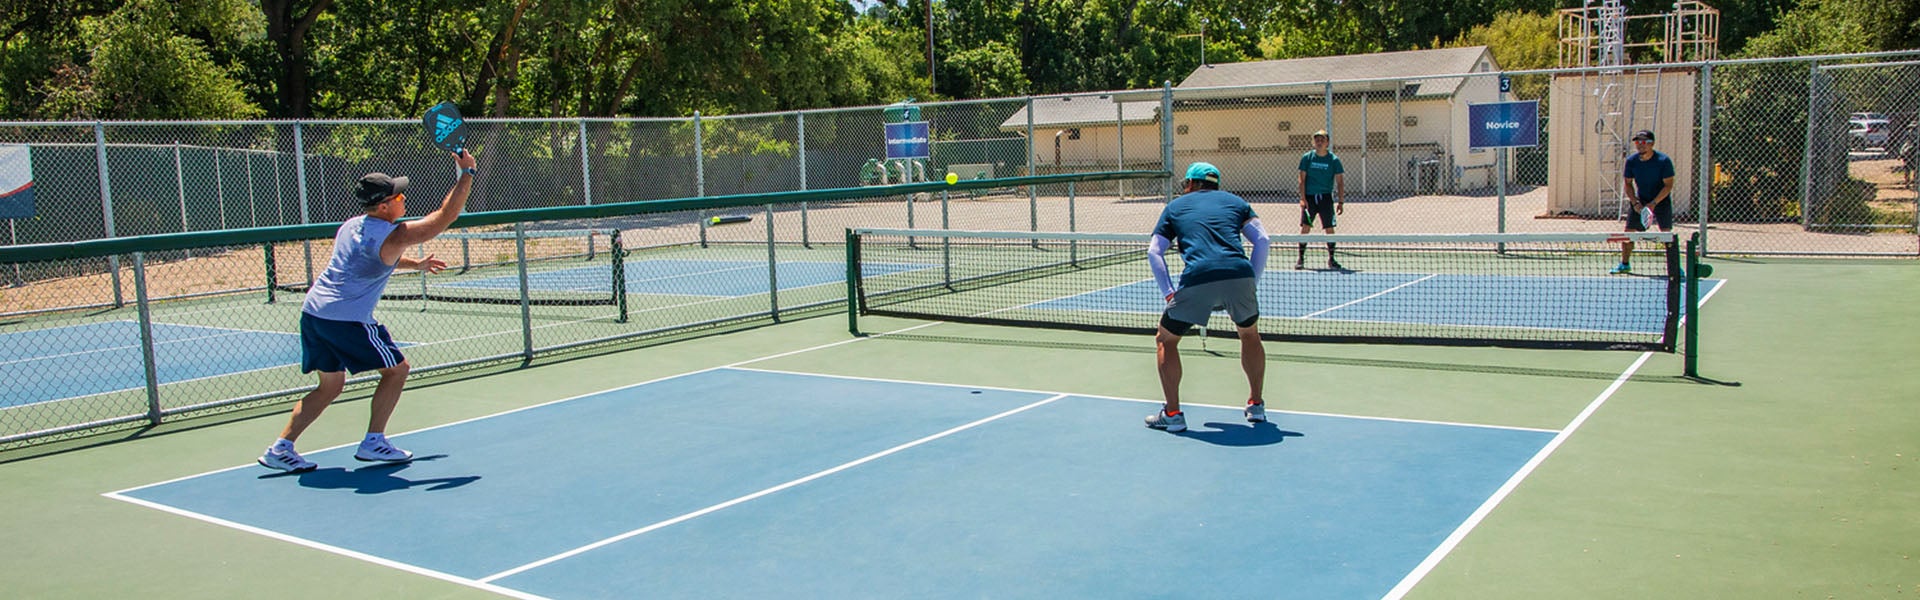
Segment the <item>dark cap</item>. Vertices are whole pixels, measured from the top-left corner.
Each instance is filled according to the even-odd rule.
[[[353,193],[362,206],[369,207],[379,204],[407,190],[411,180],[406,177],[395,177],[376,172],[365,175],[357,180]]]
[[[1651,142],[1655,140],[1654,134],[1648,130],[1641,130],[1634,133],[1631,138],[1634,141],[1638,141],[1643,140]]]

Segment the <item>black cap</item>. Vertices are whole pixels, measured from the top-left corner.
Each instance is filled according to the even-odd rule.
[[[1655,140],[1654,134],[1649,130],[1641,130],[1634,133],[1631,138],[1634,141],[1644,140],[1651,142]]]
[[[394,177],[378,172],[365,175],[357,180],[353,192],[355,196],[363,206],[370,207],[381,203],[396,195],[403,193],[408,187],[411,179],[405,177]]]

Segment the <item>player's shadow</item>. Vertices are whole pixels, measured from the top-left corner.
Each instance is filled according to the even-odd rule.
[[[419,462],[447,458],[447,454],[419,456],[405,463],[380,463],[353,469],[338,467],[323,468],[299,474],[281,473],[266,475],[260,478],[297,477],[301,487],[320,489],[350,489],[359,494],[377,494],[420,487],[428,491],[444,490],[464,486],[480,479],[478,475],[411,480],[396,474]]]
[[[1223,446],[1260,446],[1278,444],[1290,437],[1304,437],[1303,433],[1281,429],[1271,422],[1249,424],[1225,422],[1205,422],[1198,428],[1190,427],[1185,431],[1174,435]]]

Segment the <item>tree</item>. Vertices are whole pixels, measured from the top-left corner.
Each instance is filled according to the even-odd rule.
[[[1522,11],[1508,11],[1495,16],[1492,22],[1471,28],[1445,46],[1456,47],[1486,46],[1502,70],[1550,69],[1558,66],[1558,16],[1553,14],[1539,14]],[[1545,99],[1550,81],[1545,75],[1514,78],[1514,96],[1521,99]]]
[[[310,109],[311,94],[309,86],[310,59],[307,44],[308,34],[321,15],[331,7],[334,0],[260,0],[259,4],[266,20],[267,37],[272,42],[276,59],[275,69],[276,97],[278,104],[273,111],[274,116],[296,118],[312,116]]]
[[[218,32],[220,43],[237,43],[250,32],[257,34],[259,25],[242,3],[232,0],[202,0],[176,3],[159,0],[131,0],[106,16],[82,18],[78,23],[77,41],[91,50],[86,64],[67,63],[58,67],[57,75],[41,85],[41,99],[31,113],[42,118],[93,119],[119,118],[128,119],[236,119],[257,116],[263,112],[247,101],[239,83],[225,67],[212,61],[208,42],[185,35],[184,31]]]

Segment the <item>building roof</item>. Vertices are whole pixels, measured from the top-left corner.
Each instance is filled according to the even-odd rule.
[[[1261,86],[1312,83],[1319,84],[1328,81],[1384,78],[1404,78],[1465,73],[1481,71],[1483,59],[1487,70],[1498,69],[1484,45],[1460,48],[1450,48],[1206,65],[1196,68],[1176,89],[1186,89],[1237,86]],[[1418,80],[1418,95],[1449,95],[1462,83],[1460,78]]]
[[[1157,105],[1142,102],[1116,103],[1110,94],[1101,94],[1096,96],[1076,96],[1035,98],[1033,102],[1034,116],[1033,125],[1036,130],[1098,125],[1112,125],[1118,120],[1130,124],[1154,123],[1156,119]],[[1024,132],[1027,124],[1027,108],[1023,106],[1000,124],[1000,130]]]
[[[1456,93],[1465,79],[1449,77],[1403,81],[1412,78],[1499,70],[1486,46],[1468,47],[1201,65],[1173,90],[1176,102],[1207,104],[1211,101],[1258,99],[1300,95],[1321,95],[1330,80],[1336,94],[1345,93],[1402,91],[1406,98],[1449,97]],[[1035,129],[1114,124],[1116,102],[1124,109],[1123,120],[1129,124],[1156,122],[1162,90],[1148,89],[1066,98],[1044,98],[1034,100]],[[1024,107],[1002,123],[1000,130],[1024,132],[1027,117]]]

